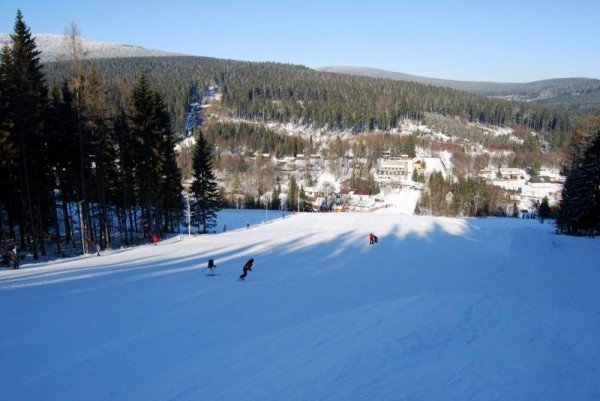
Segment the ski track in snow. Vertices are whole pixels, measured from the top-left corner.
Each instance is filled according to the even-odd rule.
[[[400,209],[361,214],[302,214],[216,235],[166,239],[161,244],[27,266],[19,271],[0,270],[0,319],[4,333],[0,340],[0,400],[420,400],[592,400],[600,398],[600,241],[554,235],[552,224],[520,219],[460,219],[402,215]],[[243,227],[248,219],[257,224],[260,212],[237,211],[227,214],[228,228]],[[245,261],[254,256],[255,264],[244,284],[236,280]],[[215,259],[219,276],[207,277],[203,268],[209,257]],[[369,246],[367,235],[371,230],[381,239],[379,244]]]

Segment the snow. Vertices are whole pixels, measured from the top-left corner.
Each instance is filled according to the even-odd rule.
[[[421,190],[409,189],[401,189],[403,190],[390,192],[383,197],[387,208],[382,210],[383,212],[388,213],[394,212],[404,214],[413,215],[417,204],[421,194]]]
[[[552,225],[522,219],[454,219],[382,213],[305,213],[248,229],[162,242],[158,245],[115,251],[102,257],[88,256],[35,265],[16,271],[0,271],[0,319],[3,328],[0,340],[0,393],[5,400],[346,400],[579,400],[600,398],[600,384],[600,241],[554,235]],[[252,256],[256,262],[245,283],[236,281],[244,262]],[[207,277],[201,269],[209,257],[215,259],[220,276]],[[368,246],[367,235],[371,230],[380,237],[380,244]],[[235,221],[244,221],[246,211],[226,211]]]
[[[446,179],[449,174],[447,170],[446,165],[441,158],[433,157],[420,157],[425,162],[426,166],[426,174],[431,174],[436,172],[440,172]]]
[[[175,56],[180,54],[163,51],[146,49],[140,46],[130,45],[113,42],[100,41],[81,38],[82,42],[83,48],[86,53],[86,58],[112,58],[135,57],[156,57]],[[39,33],[34,35],[37,47],[41,52],[40,58],[42,62],[56,61],[57,59],[65,54],[65,36],[60,34],[53,34]],[[0,33],[0,46],[8,43],[10,39],[9,34]]]

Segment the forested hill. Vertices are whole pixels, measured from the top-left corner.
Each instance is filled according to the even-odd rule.
[[[119,43],[94,40],[81,38],[81,43],[85,52],[85,57],[90,59],[107,58],[136,57],[160,57],[177,55],[176,53],[147,49],[139,46]],[[66,50],[66,42],[65,35],[55,34],[38,33],[34,35],[37,49],[41,52],[40,56],[40,60],[44,62],[55,61],[65,54]],[[10,42],[10,35],[5,33],[0,33],[0,46]]]
[[[457,117],[488,124],[510,126],[522,124],[535,131],[546,132],[552,145],[562,146],[573,124],[568,113],[554,109],[540,107],[534,104],[489,98],[447,88],[425,84],[321,72],[301,66],[276,63],[258,63],[198,57],[153,57],[147,58],[100,59],[93,61],[107,84],[108,103],[116,106],[119,96],[118,83],[131,84],[143,71],[164,95],[177,126],[182,128],[187,98],[193,85],[221,84],[223,106],[235,117],[326,126],[332,129],[348,129],[357,132],[394,128],[403,117],[419,120],[428,112]],[[62,71],[58,64],[49,63],[45,66],[50,84],[60,84]]]
[[[450,88],[469,92],[483,96],[535,102],[541,105],[559,107],[573,112],[584,113],[600,110],[600,80],[587,78],[568,78],[552,79],[521,83],[508,83],[473,81],[462,81],[432,78],[366,67],[338,66],[329,66],[318,69],[321,71],[370,77],[422,83]]]

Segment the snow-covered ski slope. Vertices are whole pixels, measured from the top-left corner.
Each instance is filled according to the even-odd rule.
[[[551,225],[520,219],[454,219],[385,214],[299,214],[252,228],[141,247],[102,256],[59,261],[17,271],[0,271],[0,399],[5,400],[522,400],[600,400],[600,240],[555,236]],[[201,268],[209,257],[215,259],[221,276],[207,277]],[[245,261],[252,256],[256,262],[245,283],[236,280]],[[368,246],[368,232],[378,235],[381,243]]]

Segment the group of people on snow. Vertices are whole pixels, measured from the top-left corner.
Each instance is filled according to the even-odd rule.
[[[252,271],[252,268],[254,261],[253,257],[244,264],[243,269],[243,273],[239,276],[240,280],[244,280],[247,276],[249,271]],[[215,264],[213,259],[208,259],[207,268],[209,272],[207,275],[212,276],[216,275],[214,272],[214,268],[218,267]],[[378,237],[371,232],[369,235],[369,243],[374,244],[378,243]]]
[[[253,262],[254,264],[254,259],[252,258],[247,261],[243,267],[243,274],[238,277],[242,280],[244,280],[248,273],[248,272],[252,270]],[[216,275],[215,271],[214,269],[218,266],[214,263],[214,259],[208,259],[207,266],[208,271],[207,275],[212,276]]]

